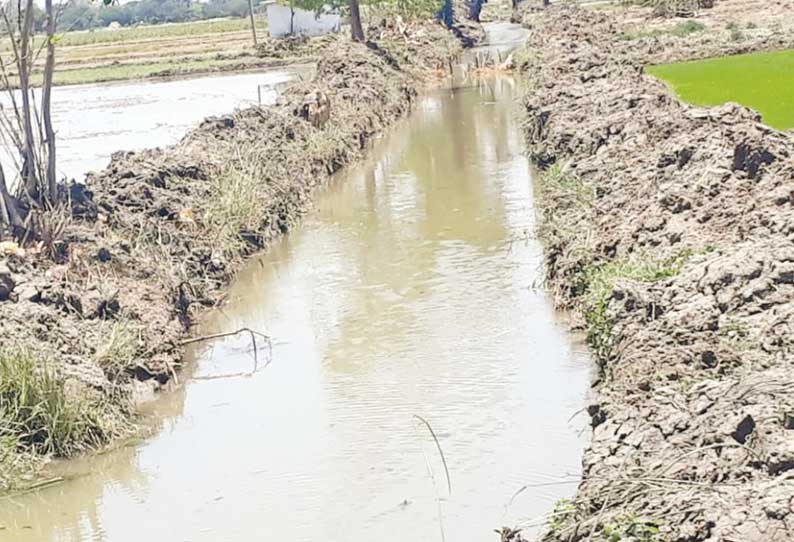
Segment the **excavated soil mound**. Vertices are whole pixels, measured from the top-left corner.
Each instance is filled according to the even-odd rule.
[[[559,304],[577,313],[594,347],[600,370],[589,412],[593,427],[592,442],[584,457],[584,479],[573,502],[560,504],[545,540],[587,540],[784,542],[794,540],[794,157],[794,136],[766,127],[755,112],[734,103],[705,110],[680,103],[666,86],[643,73],[645,64],[783,47],[792,43],[794,2],[755,2],[752,7],[733,0],[722,2],[699,18],[706,30],[682,36],[654,31],[628,40],[638,30],[673,28],[674,22],[643,18],[649,11],[635,10],[607,12],[564,7],[523,14],[523,23],[532,30],[526,52],[519,57],[531,88],[524,101],[529,152],[545,171],[539,173],[540,234],[547,245],[547,280]],[[734,20],[748,31],[739,44],[725,23]]]

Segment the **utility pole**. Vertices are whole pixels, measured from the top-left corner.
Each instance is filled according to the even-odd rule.
[[[251,27],[253,38],[253,42],[255,49],[258,45],[257,34],[256,32],[253,1],[253,0],[248,0],[249,8],[249,13],[250,17]]]

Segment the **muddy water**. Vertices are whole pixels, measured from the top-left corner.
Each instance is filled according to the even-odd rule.
[[[275,100],[279,86],[298,76],[309,72],[309,67],[300,67],[241,74],[230,74],[166,81],[121,83],[57,87],[53,89],[53,122],[58,138],[58,172],[61,177],[81,180],[88,171],[101,169],[106,166],[112,153],[120,149],[137,150],[176,143],[189,129],[208,116],[226,114],[235,108],[259,103],[268,104]],[[4,150],[0,155],[0,159],[7,172],[14,171],[13,161]],[[4,95],[0,98],[0,104],[10,105],[8,97]]]
[[[243,271],[230,291],[230,303],[202,325],[205,333],[228,331],[244,326],[266,331],[275,338],[271,364],[249,377],[224,376],[250,370],[254,364],[246,338],[220,340],[201,353],[186,386],[152,405],[159,430],[146,442],[68,466],[67,481],[34,494],[0,501],[0,539],[18,542],[105,541],[109,542],[336,541],[429,541],[448,540],[493,540],[495,526],[520,523],[550,511],[556,499],[573,494],[583,443],[569,419],[583,404],[588,378],[588,359],[539,289],[541,248],[529,235],[533,222],[532,184],[516,120],[512,83],[508,78],[452,91],[440,91],[421,100],[415,113],[377,145],[370,159],[318,197],[318,204],[303,225]],[[449,465],[451,495],[433,438],[413,415],[426,417],[435,431]]]

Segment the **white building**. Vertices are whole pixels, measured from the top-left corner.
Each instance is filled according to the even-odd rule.
[[[340,31],[341,19],[339,14],[330,10],[318,13],[276,3],[275,1],[264,2],[267,10],[268,24],[271,37],[278,38],[293,35],[316,36]]]

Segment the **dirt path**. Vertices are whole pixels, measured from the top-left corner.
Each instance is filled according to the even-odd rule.
[[[653,19],[642,9],[598,11],[564,7],[522,14],[523,23],[532,30],[527,49],[519,60],[532,87],[525,100],[529,151],[545,168],[538,185],[543,221],[539,232],[547,246],[547,279],[559,305],[577,312],[599,361],[600,375],[588,413],[593,425],[592,443],[584,457],[584,480],[574,501],[559,504],[545,540],[728,541],[780,542],[794,540],[794,235],[793,136],[766,127],[755,112],[734,104],[702,110],[680,103],[666,86],[643,73],[644,64],[784,47],[792,42],[794,3],[722,1],[696,18],[706,28],[690,33],[678,32],[680,20]]]

